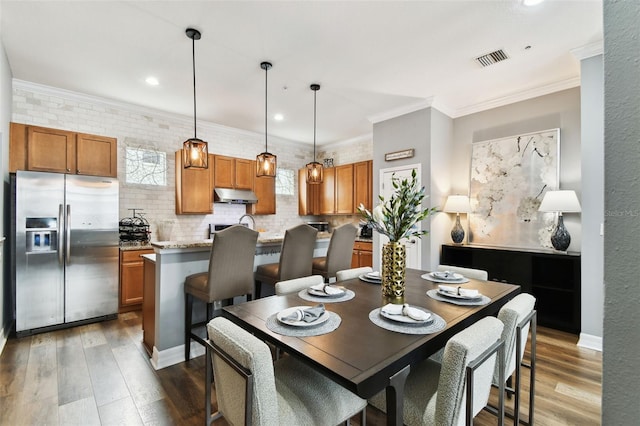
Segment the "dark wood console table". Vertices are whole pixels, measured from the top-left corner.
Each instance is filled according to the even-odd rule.
[[[579,333],[581,328],[581,258],[579,253],[558,253],[529,251],[478,246],[446,244],[442,246],[440,264],[480,269],[488,271],[490,280],[521,285],[522,291],[533,295],[537,298],[538,324],[573,333]]]

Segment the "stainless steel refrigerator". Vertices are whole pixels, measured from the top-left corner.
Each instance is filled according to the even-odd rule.
[[[118,267],[119,245],[118,218],[119,188],[118,181],[112,178],[19,171],[12,177],[13,229],[14,283],[16,327],[17,335],[31,334],[44,327],[65,326],[75,322],[85,322],[116,316],[118,307]]]

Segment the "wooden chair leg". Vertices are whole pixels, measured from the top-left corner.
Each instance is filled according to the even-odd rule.
[[[190,347],[191,339],[190,335],[191,333],[192,319],[193,297],[190,293],[185,293],[185,361],[190,361]]]

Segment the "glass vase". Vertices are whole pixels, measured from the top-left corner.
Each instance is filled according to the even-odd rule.
[[[395,303],[400,304],[404,303],[405,282],[406,262],[406,249],[404,245],[398,242],[390,242],[383,245],[382,252],[382,294],[384,303]]]

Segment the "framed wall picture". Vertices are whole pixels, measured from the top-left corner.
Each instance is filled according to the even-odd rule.
[[[469,243],[504,247],[527,248],[550,248],[550,238],[554,223],[554,215],[537,212],[545,191],[558,189],[559,179],[559,161],[560,129],[553,129],[492,140],[472,143],[470,186]]]

